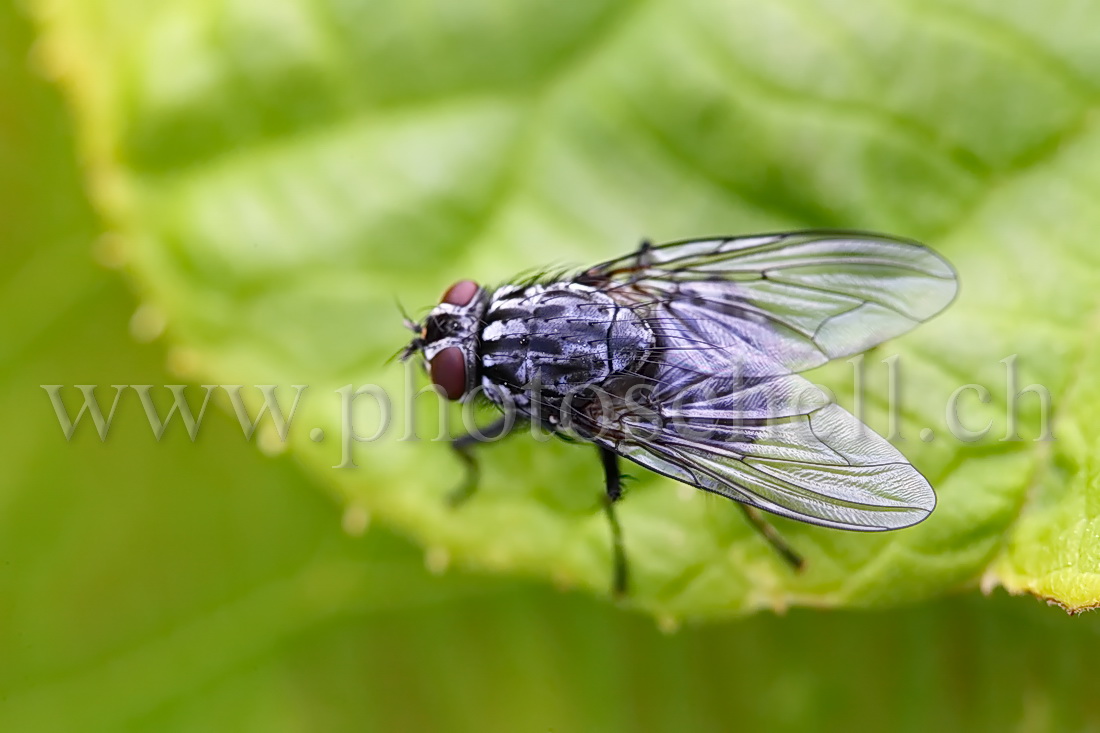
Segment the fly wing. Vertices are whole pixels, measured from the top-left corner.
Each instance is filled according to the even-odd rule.
[[[852,416],[834,404],[787,422],[741,427],[724,435],[712,432],[710,439],[662,435],[659,440],[622,441],[614,450],[621,455],[652,470],[697,487],[785,517],[839,529],[873,531],[899,529],[923,521],[935,507],[935,495],[926,479],[885,440],[867,430]]]
[[[818,388],[742,338],[743,331],[712,320],[686,318],[679,314],[679,300],[660,306],[664,316],[651,318],[657,341],[644,362],[595,388],[593,398],[574,414],[574,425],[582,437],[652,470],[697,487],[784,516],[820,525],[853,530],[890,530],[912,525],[926,518],[935,505],[935,494],[926,479],[888,442],[830,400]]]
[[[957,277],[951,266],[933,251],[917,243],[875,234],[851,232],[808,231],[734,238],[695,240],[642,248],[634,254],[599,264],[578,276],[577,281],[597,285],[624,304],[650,309],[657,320],[672,316],[710,335],[707,340],[737,343],[766,354],[788,371],[802,372],[836,358],[854,355],[907,331],[943,310],[957,295]]]
[[[636,401],[622,395],[603,394],[608,410],[585,430],[586,438],[652,470],[688,484],[782,516],[834,528],[871,531],[897,529],[923,521],[935,506],[935,495],[927,480],[891,445],[797,374],[746,379],[734,389],[723,376],[693,381],[671,400],[658,394]]]

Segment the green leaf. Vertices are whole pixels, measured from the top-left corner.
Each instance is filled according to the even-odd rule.
[[[30,25],[9,5],[0,15],[0,200],[0,387],[4,416],[0,436],[0,731],[194,730],[224,727],[227,711],[248,719],[250,706],[269,699],[267,716],[285,719],[290,708],[329,708],[318,691],[287,702],[275,671],[308,637],[328,632],[355,617],[357,624],[421,608],[457,603],[491,589],[486,581],[429,576],[416,549],[378,529],[358,538],[365,517],[354,510],[345,514],[345,533],[337,506],[311,488],[290,460],[267,459],[244,441],[233,417],[210,409],[194,444],[176,418],[160,440],[154,437],[136,393],[123,393],[107,437],[101,441],[87,415],[67,440],[41,384],[60,384],[71,416],[81,402],[75,384],[99,384],[100,400],[110,403],[113,384],[176,382],[162,367],[163,350],[135,343],[128,328],[134,300],[118,277],[88,256],[99,226],[81,191],[70,131],[59,96],[29,70]],[[346,677],[349,669],[317,643],[311,653],[332,669],[326,680]],[[230,703],[211,703],[210,691],[231,687]]]
[[[1100,13],[1081,8],[970,2],[670,2],[501,5],[497,3],[354,4],[333,0],[233,0],[227,3],[39,0],[48,65],[71,93],[94,193],[154,324],[167,321],[173,368],[193,382],[311,384],[288,440],[289,449],[326,485],[432,548],[430,557],[605,591],[610,577],[608,529],[599,510],[600,476],[590,450],[520,438],[485,448],[482,491],[458,511],[444,504],[461,468],[438,441],[403,441],[400,420],[381,441],[353,445],[357,469],[341,469],[339,386],[373,383],[401,395],[402,370],[382,362],[407,339],[392,301],[427,307],[456,278],[501,281],[518,271],[553,263],[587,263],[631,249],[637,240],[820,226],[872,228],[928,241],[955,263],[963,284],[962,297],[942,318],[865,357],[867,422],[884,433],[892,428],[885,359],[898,354],[900,447],[933,482],[941,501],[932,518],[917,528],[875,536],[846,534],[777,520],[776,525],[810,562],[804,573],[791,574],[727,503],[640,472],[620,511],[635,585],[630,603],[663,616],[711,616],[786,605],[873,606],[923,598],[979,582],[1030,592],[1076,610],[1098,603],[1095,478],[1100,262],[1092,235],[1100,223],[1100,132],[1095,111],[1100,81],[1095,35]],[[958,387],[984,385],[992,399],[961,392],[958,418],[972,431],[992,421],[987,437],[967,443],[950,435],[948,407]],[[852,365],[835,364],[813,375],[854,409]],[[1043,440],[1040,398],[1015,392],[1033,383],[1051,394],[1054,440]],[[435,435],[431,397],[417,400],[421,436]],[[376,418],[361,399],[361,433]]]

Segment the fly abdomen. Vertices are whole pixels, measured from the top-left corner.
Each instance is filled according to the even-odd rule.
[[[617,304],[604,294],[586,286],[570,283],[535,285],[518,292],[513,289],[493,295],[479,340],[483,381],[505,387],[516,392],[536,384],[546,393],[560,395],[606,379],[613,374],[628,370],[645,358],[654,341],[652,331],[631,309]]]

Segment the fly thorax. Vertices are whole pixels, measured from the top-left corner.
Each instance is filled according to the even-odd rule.
[[[620,374],[633,372],[641,368],[654,342],[653,333],[645,321],[631,308],[620,304],[594,288],[573,282],[500,289],[491,298],[481,335],[480,350],[482,382],[492,400],[494,390],[506,389],[514,394],[536,388],[551,402]]]

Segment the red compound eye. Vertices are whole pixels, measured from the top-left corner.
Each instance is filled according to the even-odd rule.
[[[451,346],[443,349],[432,358],[430,364],[430,374],[432,382],[443,390],[447,398],[451,400],[459,400],[466,391],[466,365],[463,353],[460,348]]]
[[[455,283],[446,291],[442,297],[441,302],[457,306],[466,306],[471,302],[479,289],[477,284],[470,280],[463,280]]]

